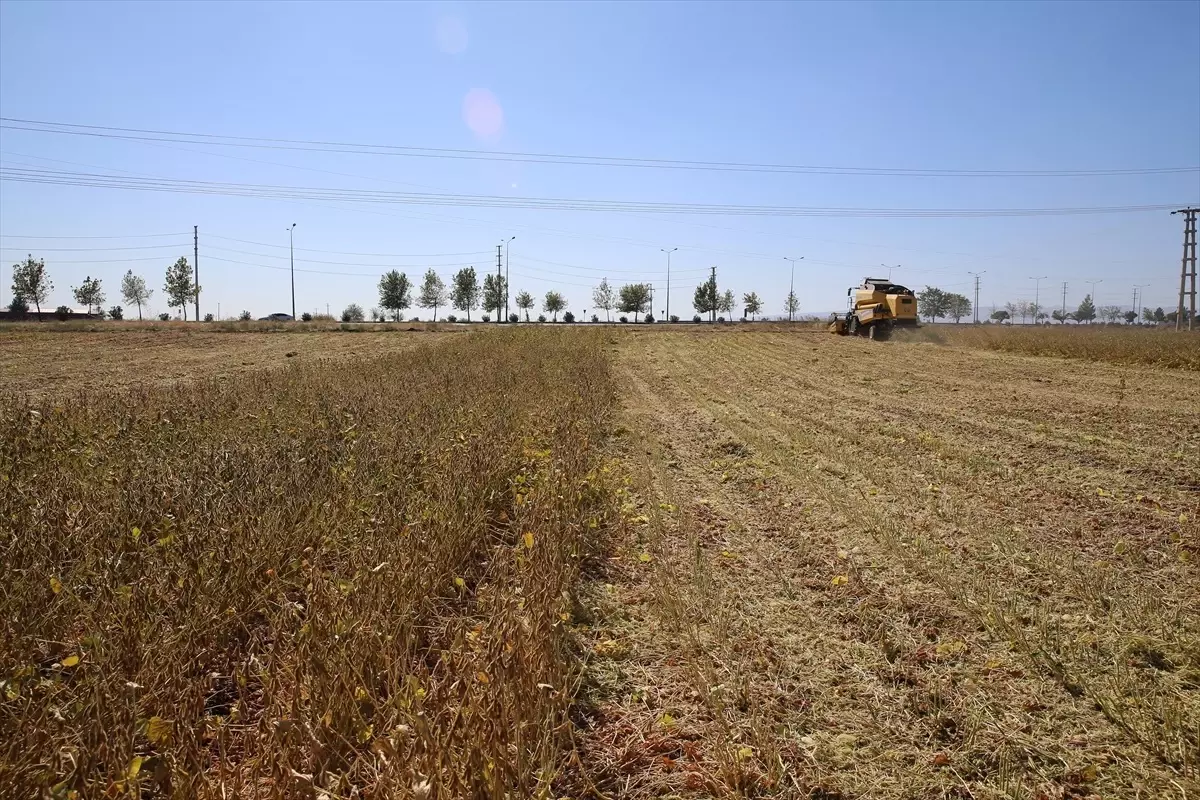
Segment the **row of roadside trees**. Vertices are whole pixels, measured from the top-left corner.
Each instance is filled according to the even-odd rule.
[[[53,284],[43,259],[36,259],[30,254],[25,260],[12,266],[12,300],[9,306],[10,313],[28,314],[31,304],[40,320],[43,305],[47,303],[53,290]],[[187,304],[197,298],[200,288],[194,281],[192,268],[184,256],[166,268],[164,291],[170,307],[179,307],[185,320]],[[104,314],[103,306],[107,299],[102,280],[89,275],[76,287],[71,287],[72,294],[78,304],[86,307],[88,314]],[[143,307],[154,293],[148,286],[145,279],[129,270],[121,280],[121,296],[126,305],[136,305],[141,320]],[[108,310],[108,315],[118,320],[123,317],[123,306],[114,306]],[[65,306],[59,306],[55,313],[70,312]]]
[[[997,323],[1012,322],[1043,324],[1052,321],[1062,324],[1073,322],[1088,324],[1098,320],[1111,324],[1122,322],[1132,325],[1140,320],[1138,312],[1113,305],[1097,307],[1089,293],[1075,309],[1068,311],[1062,308],[1047,310],[1045,306],[1029,301],[1007,302],[1003,308],[993,310],[989,318]],[[953,319],[956,323],[972,314],[972,302],[962,295],[927,286],[918,295],[918,311],[923,318],[935,322],[938,318]],[[1164,312],[1163,307],[1152,309],[1143,309],[1140,316],[1143,323],[1174,322],[1178,312]]]

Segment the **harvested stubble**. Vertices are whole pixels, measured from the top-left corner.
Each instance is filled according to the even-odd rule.
[[[601,532],[617,518],[606,472],[592,454],[614,396],[599,335],[565,332],[531,341],[528,334],[465,337],[337,367],[314,362],[217,381],[34,400],[18,395],[0,396],[0,547],[6,570],[0,605],[0,796],[107,797],[542,797],[563,759],[575,670],[566,622],[574,611],[573,587]]]
[[[1116,325],[1065,325],[1049,326],[967,325],[929,325],[908,337],[913,339],[1015,353],[1139,365],[1148,365],[1175,369],[1200,370],[1200,333]]]

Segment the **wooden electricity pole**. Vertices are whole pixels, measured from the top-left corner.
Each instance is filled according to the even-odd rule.
[[[1190,207],[1171,212],[1171,214],[1183,214],[1185,221],[1183,252],[1181,263],[1181,279],[1176,321],[1176,330],[1182,330],[1185,313],[1185,296],[1190,298],[1188,306],[1187,329],[1191,331],[1194,327],[1196,314],[1197,244],[1197,215],[1200,209]]]

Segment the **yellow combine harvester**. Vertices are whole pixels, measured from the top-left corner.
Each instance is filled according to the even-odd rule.
[[[830,331],[840,335],[862,335],[874,340],[887,340],[896,327],[916,328],[918,324],[916,296],[912,290],[885,279],[865,277],[861,287],[848,289],[849,309],[845,314],[832,314],[830,322]]]

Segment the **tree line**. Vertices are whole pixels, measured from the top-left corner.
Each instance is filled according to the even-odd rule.
[[[1099,320],[1112,324],[1121,321],[1129,325],[1139,321],[1139,313],[1116,305],[1096,306],[1090,293],[1072,310],[1068,311],[1062,308],[1047,310],[1045,305],[1023,300],[1006,303],[1003,308],[993,310],[989,318],[997,323],[1014,322],[1043,324],[1051,320],[1061,324],[1071,321],[1086,324]],[[934,323],[940,318],[953,319],[956,323],[972,314],[972,303],[966,296],[927,286],[918,295],[918,312],[922,317]],[[1174,322],[1178,312],[1164,312],[1162,306],[1154,309],[1141,309],[1141,322],[1149,323]]]
[[[53,284],[43,259],[34,259],[31,254],[23,262],[12,265],[12,299],[8,311],[18,314],[28,314],[31,302],[39,319],[53,289]],[[196,301],[201,287],[194,282],[193,272],[185,256],[166,268],[164,291],[170,307],[179,307],[185,320],[187,303]],[[70,287],[77,304],[85,306],[89,315],[93,313],[104,314],[103,305],[107,298],[101,279],[88,276],[76,287]],[[145,279],[128,270],[121,282],[121,294],[124,304],[138,306],[138,320],[142,319],[142,309],[154,292],[147,284]],[[123,319],[123,306],[117,305],[110,308],[106,314],[114,319]],[[60,315],[72,313],[70,308],[59,306],[55,313]]]

